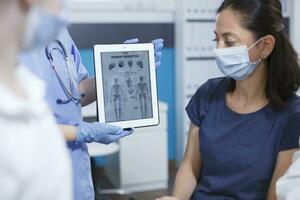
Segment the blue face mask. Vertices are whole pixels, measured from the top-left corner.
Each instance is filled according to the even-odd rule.
[[[40,6],[36,5],[37,6],[33,6],[29,12],[23,40],[22,51],[29,51],[37,49],[42,47],[50,42],[52,42],[58,34],[62,28],[67,27],[67,17],[66,6],[63,6],[64,10],[61,11],[62,14],[56,15],[49,13],[45,10],[43,10]]]
[[[225,76],[230,77],[236,80],[243,80],[250,76],[261,61],[261,59],[257,60],[257,61],[252,63],[250,62],[249,53],[248,51],[258,43],[260,42],[262,38],[255,43],[250,47],[248,49],[246,45],[235,47],[216,49],[214,51],[217,65],[220,70]]]

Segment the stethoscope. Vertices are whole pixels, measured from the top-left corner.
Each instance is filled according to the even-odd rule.
[[[67,104],[71,102],[71,101],[75,103],[77,105],[80,103],[81,99],[85,97],[85,94],[80,94],[80,96],[75,96],[75,93],[74,95],[76,88],[78,91],[78,86],[74,84],[72,80],[73,77],[70,72],[70,62],[69,57],[67,53],[67,51],[63,44],[58,40],[55,40],[59,46],[61,48],[55,47],[51,49],[49,49],[48,45],[45,49],[45,51],[47,58],[49,61],[62,88],[64,92],[67,97],[67,100],[63,100],[59,98],[55,101],[58,105]],[[66,63],[69,79],[70,92],[69,90],[68,90],[57,71],[54,64],[54,60],[52,56],[52,54],[53,50],[57,50],[61,52],[64,57],[64,59]]]

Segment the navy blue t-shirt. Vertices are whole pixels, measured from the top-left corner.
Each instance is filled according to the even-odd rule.
[[[294,95],[289,101],[287,106],[279,112],[274,110],[270,104],[260,110],[249,114],[239,114],[232,111],[226,106],[226,92],[231,78],[218,78],[212,79],[200,87],[192,98],[186,109],[188,115],[192,123],[199,127],[200,148],[202,163],[202,169],[198,184],[191,199],[194,200],[265,200],[276,163],[277,157],[279,152],[296,148],[299,148],[300,124],[300,100],[298,96]]]

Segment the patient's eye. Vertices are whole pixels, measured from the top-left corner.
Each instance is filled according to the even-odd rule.
[[[226,48],[227,47],[231,47],[235,46],[235,42],[229,41],[225,41]]]

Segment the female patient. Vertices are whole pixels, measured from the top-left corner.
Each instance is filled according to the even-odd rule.
[[[284,32],[283,19],[279,0],[225,0],[219,8],[215,28],[215,39],[217,47],[215,51],[217,66],[227,77],[209,80],[197,90],[186,109],[191,122],[188,142],[184,159],[177,173],[173,197],[162,197],[161,200],[173,199],[188,200],[231,200],[235,199],[250,200],[276,200],[275,183],[285,172],[291,163],[293,153],[300,147],[298,142],[300,125],[300,99],[295,94],[300,84],[300,70],[296,53]]]

